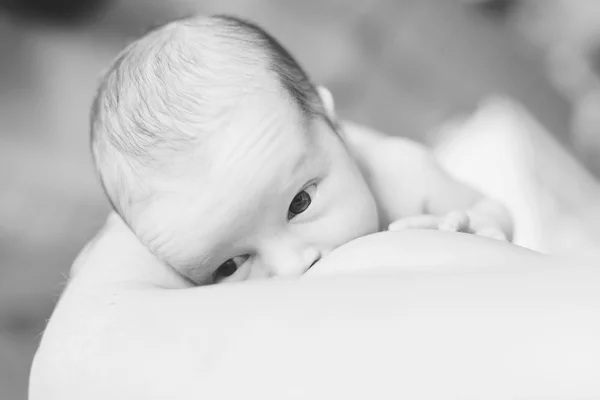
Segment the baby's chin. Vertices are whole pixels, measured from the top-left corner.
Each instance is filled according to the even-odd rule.
[[[522,257],[531,257],[538,258],[540,254],[514,245],[507,242],[461,233],[432,230],[407,230],[405,231],[387,231],[370,234],[353,240],[337,248],[329,255],[313,266],[305,275],[312,276],[325,276],[343,273],[351,273],[387,269],[411,271],[433,268],[437,269],[455,266],[471,268],[487,267],[498,260],[522,259]]]

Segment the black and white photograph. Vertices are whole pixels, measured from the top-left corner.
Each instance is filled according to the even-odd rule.
[[[600,1],[587,0],[0,0],[0,400],[441,399],[600,399]]]

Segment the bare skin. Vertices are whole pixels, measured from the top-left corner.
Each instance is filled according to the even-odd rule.
[[[280,89],[258,94],[246,102],[212,148],[210,156],[198,155],[199,160],[210,157],[210,171],[191,166],[183,176],[169,182],[169,190],[140,212],[130,225],[147,248],[197,285],[272,277],[289,278],[302,276],[316,262],[338,247],[356,238],[384,230],[433,229],[462,232],[505,240],[512,236],[512,222],[507,210],[500,204],[453,178],[442,169],[426,146],[399,137],[386,135],[352,123],[342,123],[336,131],[324,118],[316,119],[306,128],[296,107]],[[337,121],[332,96],[321,86],[319,92],[329,121]]]
[[[597,373],[600,369],[599,271],[582,264],[559,262],[502,242],[463,234],[434,231],[386,232],[350,243],[332,255],[332,264],[323,263],[314,270],[357,264],[356,259],[370,260],[360,268],[374,268],[374,273],[293,280],[261,280],[177,290],[171,288],[187,286],[181,277],[155,260],[118,219],[114,219],[79,260],[79,270],[65,292],[49,324],[32,368],[30,399],[142,399],[165,398],[191,399],[200,396],[218,400],[240,396],[268,398],[329,398],[334,394],[345,398],[427,396],[439,398],[542,395],[569,396],[600,393]]]
[[[474,397],[576,396],[600,393],[597,374],[600,369],[600,293],[600,272],[581,261],[555,260],[504,242],[457,233],[433,231],[386,232],[361,238],[337,249],[302,280],[265,280],[190,288],[190,282],[152,256],[117,216],[113,218],[76,262],[74,275],[49,323],[31,371],[30,399],[110,399],[197,398],[225,399],[244,396],[268,399],[293,398],[392,398],[421,396],[441,398]],[[347,269],[362,270],[359,274],[347,273]]]
[[[205,195],[224,185],[223,175],[188,174],[181,182],[169,182],[172,196],[150,211],[160,220],[141,218],[132,224],[137,236],[115,215],[74,264],[72,277],[48,325],[31,371],[30,399],[110,399],[349,398],[480,397],[575,396],[599,392],[597,378],[600,367],[599,271],[577,261],[557,261],[503,242],[461,233],[405,229],[424,228],[467,232],[485,236],[508,230],[502,210],[474,191],[447,177],[422,147],[399,139],[389,139],[356,125],[346,125],[342,133],[344,146],[322,122],[313,132],[321,152],[311,153],[299,116],[283,93],[268,90],[265,97],[239,110],[243,117],[232,122],[222,136],[237,144],[221,155],[222,164],[211,164],[213,171],[246,172],[215,200]],[[228,259],[237,259],[241,280],[251,276],[279,278],[201,286]],[[315,193],[319,184],[321,192],[314,211],[305,208],[286,219],[290,202],[300,192]],[[330,119],[336,119],[330,94],[321,88],[321,95]],[[148,249],[163,251],[175,259],[171,267],[159,261]],[[396,220],[395,232],[372,233]]]
[[[204,285],[269,277],[299,277],[336,248],[356,238],[384,230],[433,229],[461,232],[507,240],[512,236],[512,221],[503,206],[447,175],[426,147],[397,136],[384,135],[357,125],[338,122],[332,94],[325,87],[313,87],[309,80],[298,89],[289,89],[265,48],[245,36],[232,33],[230,24],[245,26],[231,18],[198,16],[172,22],[153,31],[128,46],[109,69],[94,104],[92,142],[94,158],[108,196],[134,233],[150,251],[196,285]],[[305,91],[310,107],[294,97],[296,90]],[[125,122],[137,121],[141,112],[149,125]],[[149,161],[139,155],[148,153]]]

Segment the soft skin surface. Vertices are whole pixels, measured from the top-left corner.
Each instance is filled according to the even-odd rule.
[[[506,242],[454,232],[423,230],[410,230],[412,231],[382,232],[358,238],[336,249],[326,258],[311,268],[305,276],[321,276],[345,273],[366,272],[382,269],[388,269],[407,271],[421,271],[425,269],[441,271],[445,268],[451,271],[466,270],[488,269],[493,266],[507,267],[514,263],[521,264],[526,261],[537,264],[548,258],[541,254]]]
[[[77,270],[48,325],[31,372],[30,399],[176,399],[285,398],[366,398],[433,397],[438,398],[477,397],[578,396],[599,394],[600,348],[600,293],[600,271],[575,262],[558,262],[506,243],[462,234],[427,231],[382,233],[350,243],[314,269],[318,272],[357,266],[387,267],[374,272],[295,280],[261,280],[184,289],[185,281],[153,258],[129,231],[114,218],[78,261]]]

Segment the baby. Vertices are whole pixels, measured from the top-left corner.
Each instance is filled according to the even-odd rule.
[[[384,136],[359,126],[338,122],[329,90],[314,85],[296,61],[275,39],[254,24],[227,15],[177,20],[155,30],[126,47],[105,75],[92,108],[91,133],[94,159],[103,185],[113,207],[139,238],[155,255],[197,285],[267,277],[298,277],[337,247],[353,239],[385,229],[425,228],[465,232],[501,239],[511,239],[511,220],[503,207],[447,176],[424,147],[402,138]]]

